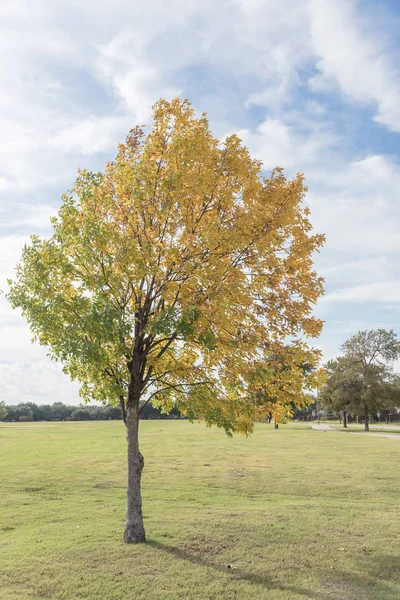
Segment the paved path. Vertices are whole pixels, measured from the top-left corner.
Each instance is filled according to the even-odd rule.
[[[311,427],[314,430],[324,431],[328,431],[342,433],[369,436],[378,437],[382,437],[390,439],[400,440],[400,435],[397,434],[365,432],[362,431],[358,432],[350,432],[335,428],[333,428],[329,425],[325,424],[312,424]]]
[[[386,426],[382,425],[370,425],[370,429],[382,431],[385,431],[385,429],[394,430],[400,430],[400,426],[399,425],[395,425],[387,424]]]

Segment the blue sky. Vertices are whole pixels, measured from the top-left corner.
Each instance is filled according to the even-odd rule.
[[[0,289],[7,290],[6,278],[10,276],[30,233],[49,234],[49,217],[59,209],[61,194],[72,186],[78,166],[99,170],[115,155],[117,144],[135,124],[149,123],[150,108],[160,97],[187,96],[199,112],[207,111],[214,134],[222,138],[236,130],[254,154],[263,161],[266,170],[282,165],[289,177],[297,171],[305,172],[309,190],[308,198],[316,231],[326,233],[327,243],[316,260],[319,273],[326,278],[326,294],[315,311],[327,322],[318,344],[327,359],[337,354],[341,343],[359,329],[380,327],[393,328],[400,334],[400,199],[400,6],[396,0],[219,0],[170,0],[96,2],[92,0],[50,1],[13,0],[0,6],[0,80],[2,84],[0,108]],[[0,298],[0,398],[11,404],[22,401],[79,403],[77,388],[61,372],[60,366],[49,361],[43,348],[30,344],[29,328],[18,313],[11,310],[4,298]]]

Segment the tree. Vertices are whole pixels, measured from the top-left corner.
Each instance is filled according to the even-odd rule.
[[[20,417],[27,417],[31,420],[33,420],[33,412],[32,408],[29,403],[25,404],[20,404],[16,406],[8,406],[6,415],[4,418],[8,421],[16,421],[20,420]]]
[[[346,342],[342,348],[348,357],[353,360],[362,382],[362,389],[361,402],[364,410],[365,422],[365,429],[369,431],[369,417],[370,413],[384,408],[399,400],[399,382],[393,371],[393,362],[400,357],[400,343],[393,330],[387,331],[383,329],[360,331]]]
[[[32,416],[33,421],[38,421],[45,420],[45,409],[46,407],[42,405],[38,405],[32,402],[28,402],[23,404],[17,405],[16,409],[19,410],[28,410],[30,415]],[[25,407],[24,409],[22,408]]]
[[[4,401],[0,401],[0,421],[2,421],[6,418],[7,414],[7,409],[5,404]]]
[[[102,420],[104,417],[104,407],[102,406],[87,406],[87,407],[83,409],[89,413],[89,418],[92,420]],[[72,413],[71,416],[72,418]]]
[[[112,406],[106,406],[103,411],[103,418],[106,419],[116,420],[121,419],[121,413],[118,407],[114,406],[110,405]]]
[[[81,408],[77,408],[79,409],[74,410],[71,415],[72,420],[82,421],[85,420],[90,420],[91,416],[89,411],[87,409]]]
[[[65,405],[61,402],[54,402],[52,406],[51,405],[52,418],[55,420],[64,420],[68,417],[71,416],[71,408]]]
[[[21,307],[36,340],[49,348],[49,356],[63,363],[64,372],[81,383],[80,393],[86,401],[120,402],[127,429],[128,463],[127,514],[124,537],[126,542],[145,542],[140,484],[144,461],[139,449],[139,413],[148,401],[168,412],[174,406],[190,419],[202,419],[223,428],[228,433],[251,433],[254,418],[264,410],[253,402],[254,383],[248,379],[266,355],[278,353],[300,364],[305,356],[315,364],[320,353],[307,347],[306,338],[318,336],[323,323],[312,316],[313,307],[323,290],[322,282],[313,269],[313,254],[323,244],[323,235],[312,234],[308,208],[303,202],[306,191],[301,173],[289,182],[278,168],[267,178],[262,177],[260,161],[254,160],[236,135],[229,136],[222,144],[211,134],[205,114],[197,118],[189,102],[176,99],[171,102],[161,100],[154,106],[152,131],[146,136],[139,126],[132,130],[103,174],[81,170],[73,191],[65,195],[57,218],[52,219],[54,234],[46,241],[34,236],[24,251],[8,296],[13,307]],[[265,372],[264,387],[275,388],[276,376]],[[294,381],[300,375],[297,369],[290,374]]]
[[[316,370],[313,362],[314,356],[311,350],[309,356],[304,352],[301,362],[298,361],[298,354],[294,346],[281,347],[280,352],[276,351],[268,355],[266,351],[264,360],[258,362],[253,370],[248,374],[249,388],[253,396],[253,401],[256,407],[260,407],[263,415],[267,412],[269,420],[274,419],[275,429],[279,429],[279,424],[288,422],[294,412],[311,403],[309,390],[318,387],[321,376],[321,370]]]
[[[325,405],[334,410],[352,411],[356,414],[363,414],[365,419],[365,431],[369,430],[370,414],[391,407],[400,400],[400,386],[399,379],[393,372],[393,363],[400,355],[400,344],[394,331],[377,330],[361,331],[345,342],[342,348],[345,355],[327,364],[328,378],[327,383],[322,392],[322,398]]]
[[[326,365],[327,380],[319,395],[319,400],[324,408],[337,412],[343,412],[343,426],[347,429],[347,419],[348,411],[352,408],[358,407],[361,401],[361,381],[354,368],[355,366],[352,360],[347,357],[340,357],[330,361]]]
[[[49,421],[53,420],[53,413],[52,406],[50,405],[42,405],[40,406],[41,410],[41,419],[45,421]]]

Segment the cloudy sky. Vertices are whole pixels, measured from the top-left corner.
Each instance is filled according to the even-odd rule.
[[[318,344],[327,359],[336,354],[341,343],[360,328],[391,327],[400,333],[400,146],[400,10],[397,0],[163,0],[115,0],[108,2],[89,0],[3,0],[0,9],[0,132],[0,287],[3,291],[30,233],[49,234],[49,218],[60,207],[60,194],[70,188],[79,166],[99,171],[115,154],[117,144],[134,125],[149,122],[150,107],[159,97],[187,96],[199,112],[207,111],[214,133],[221,138],[237,130],[254,155],[263,160],[266,171],[279,164],[289,176],[299,170],[306,174],[314,229],[327,234],[327,244],[317,260],[318,271],[326,278],[326,294],[316,311],[327,323]],[[22,401],[79,403],[77,389],[47,357],[44,349],[30,343],[30,332],[22,318],[0,297],[0,398],[11,404]]]

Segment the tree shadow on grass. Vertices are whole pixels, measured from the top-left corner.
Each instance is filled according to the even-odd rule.
[[[162,550],[178,559],[186,561],[201,567],[205,567],[214,569],[226,575],[230,575],[236,580],[246,581],[253,585],[261,586],[266,589],[271,590],[277,590],[288,591],[292,593],[305,596],[309,599],[324,600],[333,600],[332,593],[316,592],[307,588],[291,585],[282,584],[267,577],[254,573],[245,571],[239,568],[229,569],[227,565],[219,564],[191,554],[185,550],[181,548],[165,544],[154,540],[149,540],[148,545],[158,550]]]
[[[364,600],[377,600],[377,598],[384,600],[398,600],[400,597],[400,561],[398,555],[379,555],[372,552],[370,556],[370,560],[367,562],[361,553],[357,560],[359,574],[353,573],[345,573],[335,572],[336,579],[345,582],[354,595],[357,600],[361,598]]]
[[[341,571],[332,571],[327,574],[326,581],[322,584],[322,588],[329,592],[329,598],[338,598],[346,600],[398,600],[400,596],[399,593],[399,588],[395,589],[393,585],[388,584],[389,577],[385,580],[381,577],[377,569],[376,575],[369,575],[367,572],[358,574]],[[395,579],[392,583],[397,583]]]

